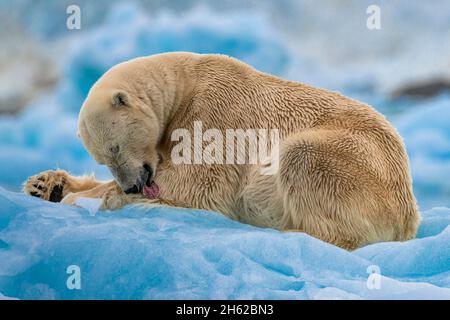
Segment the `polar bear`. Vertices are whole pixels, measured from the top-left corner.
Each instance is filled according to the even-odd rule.
[[[79,134],[87,150],[98,163],[107,165],[115,179],[109,182],[96,181],[93,176],[75,177],[64,171],[48,171],[29,178],[24,187],[25,193],[52,201],[74,204],[78,197],[103,197],[103,209],[115,209],[130,203],[162,204],[218,211],[233,219],[256,226],[302,232],[349,250],[380,241],[403,241],[415,237],[420,215],[413,192],[408,160],[401,137],[383,116],[367,105],[336,93],[262,73],[235,59],[222,55],[176,52],[137,58],[114,66],[93,85],[80,111],[79,118]],[[181,127],[191,134],[199,120],[205,130],[212,129],[224,134],[227,129],[277,128],[279,136],[278,152],[279,166],[274,174],[262,174],[262,164],[174,163],[172,150],[177,144],[172,134]]]

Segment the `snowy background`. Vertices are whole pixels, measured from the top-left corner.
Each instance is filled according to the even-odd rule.
[[[318,3],[304,0],[258,1],[58,1],[0,1],[0,208],[0,298],[40,299],[45,298],[122,298],[143,299],[166,298],[305,298],[313,299],[406,298],[450,298],[450,208],[450,157],[450,2],[329,0]],[[349,253],[303,234],[293,233],[286,234],[239,224],[213,212],[187,210],[126,208],[117,212],[92,215],[86,210],[46,202],[20,194],[21,185],[28,176],[47,169],[62,168],[74,174],[93,172],[102,180],[111,177],[106,168],[96,165],[76,137],[77,113],[91,85],[111,66],[129,58],[176,50],[228,54],[269,73],[337,91],[369,103],[387,116],[404,137],[411,163],[415,189],[423,219],[417,239],[404,243],[379,243]],[[77,3],[81,9],[81,30],[67,30],[66,25],[66,6]],[[66,267],[78,264],[82,273],[82,290],[68,290]],[[370,30],[366,28],[367,6],[377,4],[381,9],[381,30]],[[407,96],[408,88],[437,82],[446,84],[425,97]],[[367,288],[368,267],[375,265],[381,272],[380,289]]]

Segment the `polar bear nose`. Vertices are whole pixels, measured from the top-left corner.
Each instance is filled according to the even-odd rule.
[[[142,187],[137,186],[139,185],[134,185],[134,186],[124,191],[127,194],[136,194],[142,192]]]

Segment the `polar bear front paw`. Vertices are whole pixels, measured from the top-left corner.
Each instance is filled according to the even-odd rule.
[[[23,189],[24,192],[29,195],[53,202],[60,202],[63,198],[67,191],[65,188],[69,176],[67,172],[62,170],[51,170],[49,171],[42,172],[29,178],[25,183]]]
[[[139,194],[129,194],[119,193],[112,191],[113,192],[108,192],[103,195],[102,199],[102,203],[99,210],[114,210],[122,208],[127,205],[130,204],[146,206],[160,206],[162,205],[159,199],[149,199]]]
[[[132,196],[130,195],[123,194],[119,194],[116,192],[108,192],[103,195],[102,199],[102,203],[100,207],[100,210],[114,210],[122,208],[122,207],[133,202]]]

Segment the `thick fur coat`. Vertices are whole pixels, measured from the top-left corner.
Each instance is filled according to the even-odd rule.
[[[92,88],[80,112],[79,121],[79,133],[87,150],[100,163],[108,165],[115,178],[115,182],[101,183],[90,177],[73,177],[62,171],[50,171],[31,178],[24,189],[48,200],[54,186],[45,183],[49,180],[65,180],[55,184],[64,186],[63,202],[74,203],[78,196],[104,197],[104,207],[112,209],[133,202],[159,202],[123,192],[130,189],[138,178],[143,175],[142,166],[147,163],[154,181],[159,186],[161,202],[217,211],[233,219],[258,226],[303,232],[347,249],[353,249],[373,242],[411,239],[415,236],[419,218],[405,147],[399,134],[383,116],[367,105],[336,93],[268,75],[232,58],[220,55],[202,55],[190,53],[170,53],[135,59],[115,66],[102,76]],[[201,121],[203,130],[216,129],[224,134],[227,129],[278,129],[280,138],[279,153],[279,168],[275,174],[267,175],[261,173],[261,164],[173,164],[171,153],[178,141],[171,141],[174,130],[183,128],[193,133],[194,121]],[[46,190],[46,194],[34,187],[39,177]]]

